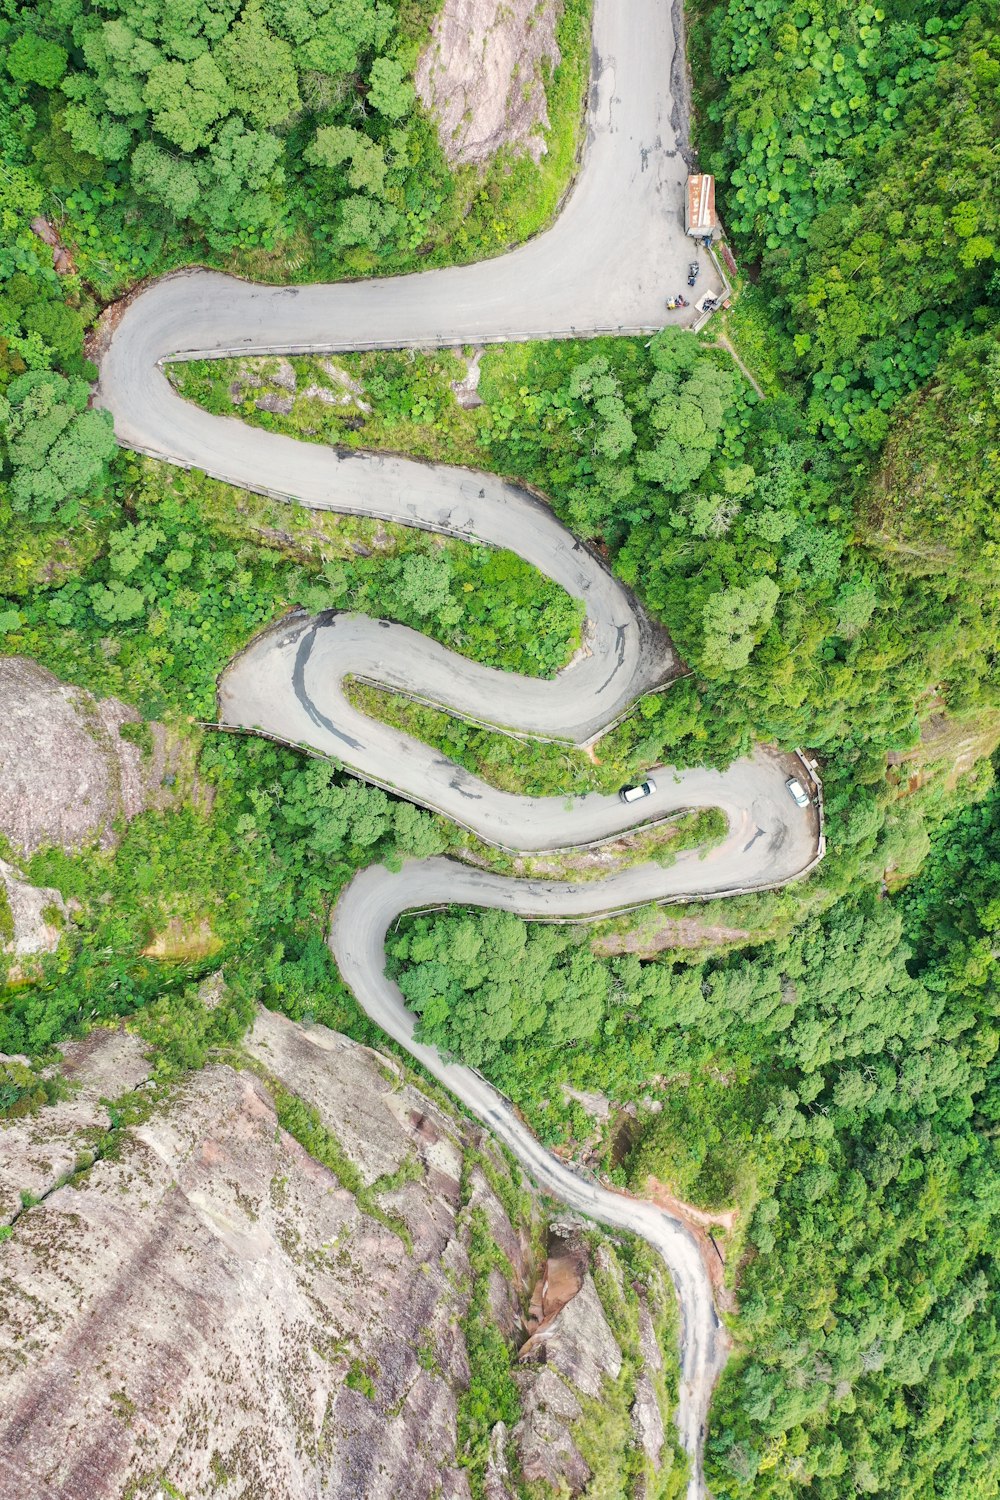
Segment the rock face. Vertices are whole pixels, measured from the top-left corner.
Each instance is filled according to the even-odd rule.
[[[163,731],[156,725],[154,755],[144,763],[139,746],[121,738],[120,729],[125,722],[139,722],[139,714],[116,699],[96,700],[86,691],[66,685],[44,668],[26,658],[10,657],[0,661],[0,830],[28,856],[47,843],[73,850],[96,839],[105,848],[115,844],[114,822],[120,817],[131,819],[148,804],[163,776]]]
[[[545,1484],[558,1494],[587,1495],[593,1475],[578,1445],[589,1425],[593,1443],[595,1411],[598,1425],[597,1447],[607,1449],[602,1433],[604,1413],[617,1403],[611,1392],[621,1376],[628,1388],[628,1409],[635,1446],[647,1460],[643,1473],[631,1476],[636,1500],[646,1492],[646,1477],[662,1468],[666,1434],[657,1388],[664,1362],[648,1299],[669,1296],[665,1275],[656,1288],[628,1288],[617,1259],[605,1242],[593,1252],[576,1225],[551,1226],[548,1258],[532,1297],[528,1325],[531,1334],[521,1348],[514,1377],[521,1396],[522,1417],[512,1433],[525,1481]],[[621,1315],[633,1291],[631,1340],[638,1345],[640,1359],[630,1372],[625,1372],[622,1350],[612,1330],[595,1279],[595,1273],[607,1285]]]
[[[432,24],[431,39],[419,62],[414,80],[422,102],[437,117],[439,138],[444,152],[453,164],[483,163],[504,146],[531,154],[537,163],[546,150],[542,131],[549,126],[543,78],[543,61],[554,68],[560,59],[555,30],[562,8],[558,0],[446,0]]]
[[[110,1111],[100,1100],[116,1098],[133,1090],[150,1075],[141,1041],[121,1031],[98,1029],[79,1042],[66,1043],[61,1049],[63,1062],[59,1072],[68,1085],[65,1098],[36,1115],[0,1121],[0,1224],[9,1225],[19,1217],[23,1208],[22,1193],[36,1198],[44,1196],[94,1150],[111,1123]],[[6,1336],[0,1335],[0,1391],[4,1386],[4,1356],[9,1353]],[[0,1065],[0,1082],[5,1071]]]
[[[590,1469],[574,1444],[571,1434],[572,1426],[583,1414],[579,1401],[555,1372],[544,1369],[540,1371],[518,1371],[516,1378],[521,1395],[523,1416],[514,1433],[520,1457],[523,1475],[528,1482],[542,1481],[557,1491],[561,1482],[568,1484],[572,1494],[581,1494],[590,1478]]]
[[[543,1325],[522,1347],[519,1358],[521,1364],[547,1364],[565,1376],[577,1390],[596,1399],[602,1395],[604,1378],[617,1379],[622,1363],[621,1352],[609,1326],[592,1277],[588,1273],[576,1295],[547,1323]]]
[[[278,1124],[270,1091],[255,1074],[216,1064],[197,1073],[143,1125],[119,1132],[115,1151],[17,1217],[3,1254],[4,1292],[0,1314],[0,1498],[116,1500],[123,1494],[154,1495],[164,1480],[186,1496],[216,1493],[225,1474],[240,1494],[304,1497],[465,1500],[468,1478],[455,1464],[457,1394],[469,1377],[460,1320],[467,1305],[470,1268],[459,1221],[465,1132],[376,1055],[320,1028],[308,1032],[263,1012],[248,1045],[271,1073],[308,1097],[350,1153],[378,1211],[401,1222],[412,1242],[368,1212]],[[34,1135],[7,1175],[38,1194],[72,1166],[108,1115],[93,1103],[94,1078],[76,1099],[9,1126],[2,1137],[5,1163],[15,1135]]]
[[[557,1232],[541,1275],[530,1250],[539,1215],[514,1223],[505,1208],[523,1191],[480,1128],[451,1116],[410,1083],[400,1065],[321,1027],[304,1028],[262,1010],[244,1047],[249,1067],[212,1063],[153,1104],[145,1046],[125,1030],[95,1032],[63,1049],[63,1099],[21,1119],[0,1122],[0,1217],[13,1228],[0,1247],[0,1500],[86,1500],[221,1495],[340,1500],[470,1500],[469,1478],[456,1453],[458,1404],[471,1376],[463,1324],[477,1279],[487,1274],[485,1307],[510,1342],[523,1416],[513,1432],[496,1425],[482,1485],[488,1500],[513,1500],[518,1485],[507,1458],[515,1451],[525,1479],[543,1479],[561,1493],[582,1493],[591,1473],[575,1442],[575,1428],[623,1368],[578,1228]],[[335,1175],[280,1126],[276,1103],[294,1092],[325,1132],[322,1156],[341,1163]],[[651,1455],[657,1397],[638,1382],[631,1412],[636,1440]],[[510,1274],[470,1260],[470,1223],[484,1220]],[[106,1102],[124,1096],[148,1101],[143,1123],[119,1127]],[[516,1359],[529,1290],[536,1282],[534,1330]],[[219,977],[204,986],[204,1004],[215,1000]],[[651,1322],[641,1340],[658,1357]]]
[[[7,959],[6,982],[15,983],[28,977],[33,967],[31,960],[44,953],[52,953],[57,949],[68,913],[63,897],[55,888],[37,887],[23,880],[13,866],[0,859],[0,958]]]

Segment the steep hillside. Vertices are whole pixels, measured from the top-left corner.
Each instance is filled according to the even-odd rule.
[[[160,1088],[156,1049],[123,1031],[102,1030],[64,1048],[61,1066],[39,1077],[14,1059],[0,1065],[0,1094],[12,1114],[0,1127],[2,1250],[0,1498],[116,1500],[123,1495],[217,1495],[423,1497],[516,1496],[523,1478],[583,1492],[592,1478],[629,1475],[650,1494],[665,1494],[671,1463],[665,1346],[671,1348],[672,1303],[662,1270],[638,1276],[629,1252],[568,1223],[548,1228],[546,1211],[477,1128],[422,1093],[395,1063],[321,1026],[304,1029],[261,1009],[243,1051]],[[596,1441],[602,1414],[614,1415],[618,1433],[612,1449]],[[214,1008],[224,995],[218,982],[193,1003]]]

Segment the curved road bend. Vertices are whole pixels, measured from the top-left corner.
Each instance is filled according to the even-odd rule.
[[[271,470],[263,434],[188,406],[172,391],[156,362],[212,354],[444,345],[618,331],[656,331],[666,321],[664,298],[684,287],[693,244],[683,235],[684,123],[669,84],[676,50],[669,0],[595,0],[592,85],[584,160],[573,189],[552,227],[511,253],[477,264],[389,279],[295,287],[263,287],[200,269],[168,276],[143,291],[125,311],[102,363],[98,401],[114,413],[118,441],[205,469],[232,482],[270,485],[283,494],[290,470]],[[710,261],[703,255],[698,291],[719,290]]]
[[[726,1351],[707,1277],[692,1239],[678,1219],[581,1180],[544,1150],[486,1081],[413,1040],[414,1020],[384,973],[384,934],[401,910],[450,902],[502,907],[528,917],[586,916],[632,904],[781,884],[808,869],[822,847],[817,814],[794,808],[782,784],[794,764],[763,750],[723,772],[659,770],[656,797],[630,809],[608,796],[532,799],[502,795],[420,744],[355,712],[342,695],[344,673],[356,672],[509,730],[585,741],[640,694],[666,680],[673,665],[668,645],[598,559],[569,535],[542,504],[494,477],[371,455],[340,455],[203,412],[175,395],[160,362],[204,355],[454,344],[656,329],[664,322],[663,298],[681,286],[692,248],[682,233],[683,119],[669,87],[679,57],[666,0],[596,0],[587,146],[579,178],[554,226],[524,246],[494,261],[407,277],[327,286],[264,288],[200,270],[170,276],[144,290],[124,312],[102,360],[97,402],[112,412],[119,442],[231,482],[341,512],[381,517],[512,548],[586,604],[586,650],[552,683],[488,671],[401,627],[345,616],[288,620],[252,643],[223,675],[219,703],[224,720],[304,744],[451,817],[496,843],[518,849],[573,847],[664,816],[681,807],[721,806],[729,822],[728,836],[702,860],[687,852],[670,869],[641,865],[604,881],[581,885],[505,880],[443,860],[411,861],[395,876],[378,867],[361,873],[340,899],[330,935],[335,957],[364,1009],[503,1139],[538,1185],[586,1215],[642,1235],[662,1253],[677,1286],[683,1326],[678,1428],[693,1467],[688,1500],[703,1496],[702,1451],[709,1399]],[[701,290],[713,286],[705,259]]]
[[[605,1224],[640,1234],[663,1256],[675,1284],[681,1312],[681,1377],[676,1417],[682,1445],[693,1461],[688,1500],[703,1496],[702,1453],[709,1398],[726,1356],[726,1336],[716,1315],[710,1284],[694,1237],[679,1220],[652,1205],[613,1193],[579,1177],[549,1153],[516,1117],[507,1101],[476,1072],[457,1064],[446,1063],[435,1049],[414,1040],[414,1021],[397,986],[385,976],[384,935],[402,911],[416,907],[451,902],[496,907],[530,916],[537,911],[598,912],[627,896],[625,876],[581,887],[509,880],[458,866],[447,858],[408,862],[396,876],[374,867],[359,874],[339,900],[333,919],[331,942],[341,973],[367,1014],[459,1098],[507,1146],[539,1187],[571,1208]]]

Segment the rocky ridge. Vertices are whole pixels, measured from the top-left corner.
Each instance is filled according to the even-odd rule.
[[[38,956],[57,951],[68,914],[68,907],[60,892],[54,888],[36,886],[25,880],[14,866],[0,858],[0,960],[6,960],[5,972],[0,969],[4,982],[14,984],[30,978]]]
[[[0,830],[26,858],[48,843],[72,850],[94,842],[107,849],[117,842],[116,824],[133,818],[148,805],[169,800],[161,791],[168,760],[166,731],[159,725],[148,725],[151,752],[145,758],[139,744],[121,734],[123,726],[142,724],[138,712],[114,698],[96,700],[91,693],[64,683],[39,664],[22,657],[0,657]]]
[[[0,1126],[0,1280],[0,1500],[118,1500],[119,1496],[197,1495],[466,1500],[473,1492],[458,1446],[460,1408],[472,1378],[464,1324],[478,1277],[487,1277],[488,1311],[509,1343],[523,1413],[514,1430],[494,1429],[483,1486],[490,1500],[513,1500],[518,1472],[560,1493],[586,1493],[595,1465],[593,1434],[604,1401],[626,1402],[651,1474],[670,1465],[654,1441],[662,1356],[651,1310],[668,1304],[663,1287],[643,1288],[623,1343],[622,1299],[631,1294],[612,1247],[572,1223],[553,1229],[540,1259],[543,1210],[481,1131],[420,1091],[395,1062],[317,1025],[305,1028],[261,1010],[245,1044],[244,1063],[218,1061],[185,1077],[131,1124],[116,1129],[110,1099],[150,1097],[148,1049],[127,1031],[99,1031],[64,1048],[57,1101]],[[486,1222],[496,1253],[488,1269],[478,1263],[469,1225]],[[321,1135],[330,1169],[306,1152]]]

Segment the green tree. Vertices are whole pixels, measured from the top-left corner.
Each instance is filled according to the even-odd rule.
[[[0,397],[0,423],[6,428],[5,453],[6,482],[12,508],[38,522],[50,519],[64,502],[100,484],[115,444],[110,414],[87,409],[88,388],[83,381],[72,381],[52,370],[27,371],[10,382],[5,398]]]
[[[755,646],[771,623],[780,593],[777,585],[771,578],[762,578],[747,586],[728,588],[713,595],[706,601],[703,614],[704,634],[702,664],[706,673],[738,671],[746,665]]]
[[[393,58],[378,57],[373,62],[370,73],[368,100],[380,114],[393,121],[399,121],[412,110],[416,97],[414,88],[407,78],[400,63]]]
[[[53,88],[59,84],[65,73],[68,61],[68,53],[64,47],[33,32],[28,31],[17,37],[9,48],[6,58],[6,67],[12,78],[19,82]]]

